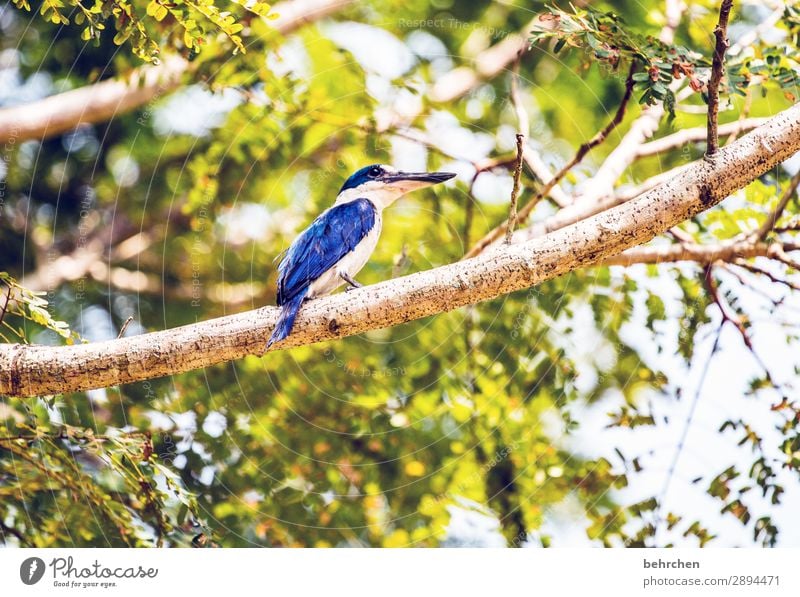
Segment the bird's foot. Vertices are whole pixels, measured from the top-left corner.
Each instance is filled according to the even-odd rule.
[[[340,272],[339,275],[349,286],[344,291],[348,292],[354,289],[363,287],[363,285],[354,279],[348,274],[345,272]]]

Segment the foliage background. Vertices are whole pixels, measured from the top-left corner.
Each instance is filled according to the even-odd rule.
[[[797,474],[800,449],[795,412],[774,407],[796,400],[798,302],[787,287],[719,271],[719,283],[734,311],[745,314],[761,365],[732,326],[723,327],[698,266],[684,264],[584,269],[534,289],[459,311],[354,338],[249,359],[165,379],[73,395],[0,400],[0,538],[12,545],[61,546],[173,545],[177,546],[694,545],[800,545]],[[162,4],[77,4],[48,1],[0,8],[0,105],[11,106],[115,76],[176,51],[194,61],[183,87],[129,114],[45,140],[6,143],[0,164],[0,270],[8,271],[5,288],[41,273],[46,294],[12,302],[3,319],[3,341],[51,343],[115,338],[130,317],[126,335],[171,327],[274,302],[275,259],[302,227],[331,203],[344,178],[367,162],[390,162],[401,168],[454,170],[458,181],[406,197],[390,210],[377,252],[359,278],[367,283],[452,262],[505,216],[512,175],[502,168],[475,175],[475,162],[513,153],[517,119],[509,99],[510,67],[451,102],[432,102],[430,87],[527,24],[546,4],[425,0],[357,3],[284,39],[244,6],[178,3],[164,16]],[[519,67],[533,145],[554,170],[609,120],[623,95],[625,74],[579,49],[555,50],[543,42],[524,54]],[[730,239],[763,220],[788,175],[777,171],[683,228],[697,239]],[[793,103],[791,84],[768,83],[745,95],[724,95],[722,121],[773,114]],[[716,3],[693,2],[677,31],[676,43],[710,57]],[[657,35],[665,20],[661,1],[591,3],[620,15],[640,35]],[[689,144],[636,162],[622,183],[633,184],[702,156],[703,146]],[[640,110],[634,104],[621,127],[568,176],[564,189],[579,192]],[[784,65],[793,68],[793,24],[788,17],[757,36],[747,50],[763,58],[782,40]],[[756,26],[774,9],[761,2],[741,2],[730,30],[733,41]],[[696,93],[657,134],[704,125],[703,98]],[[384,123],[387,110],[414,115],[410,125],[424,143]],[[86,10],[106,17],[103,30],[76,16]],[[532,219],[545,219],[556,207],[542,201]],[[72,277],[77,257],[89,254],[91,265]],[[537,183],[526,170],[522,183],[528,193]],[[799,211],[793,199],[785,218]]]

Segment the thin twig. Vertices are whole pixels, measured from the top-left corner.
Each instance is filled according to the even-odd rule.
[[[632,95],[634,82],[633,75],[637,68],[637,64],[634,60],[630,67],[626,81],[625,92],[615,115],[609,123],[591,139],[580,146],[574,157],[555,174],[518,213],[517,223],[523,223],[527,218],[540,200],[550,192],[552,188],[560,182],[572,168],[579,164],[588,152],[606,140],[609,135],[623,120],[627,106]],[[507,231],[507,222],[498,226],[486,235],[466,254],[465,258],[473,257],[481,252],[488,246],[502,236]]]
[[[772,253],[772,257],[780,262],[796,271],[800,272],[800,262],[794,260],[789,257],[786,252],[784,246],[776,245]]]
[[[119,339],[123,337],[130,323],[134,320],[134,316],[130,315],[126,320],[122,326],[119,333],[117,338]]]
[[[520,187],[520,179],[523,163],[524,142],[525,138],[524,134],[520,133],[516,134],[517,156],[517,164],[514,171],[513,180],[513,186],[510,201],[508,221],[506,227],[506,235],[505,240],[506,244],[511,244],[513,232],[517,221],[517,203]]]
[[[709,370],[714,356],[719,350],[720,339],[724,325],[724,321],[718,326],[715,339],[710,353],[703,368],[681,435],[679,439],[663,485],[657,503],[657,508],[654,514],[657,524],[660,520],[660,514],[667,496],[689,433]]]
[[[518,201],[520,186],[520,178],[522,170],[525,140],[530,130],[530,123],[528,114],[524,107],[519,87],[519,69],[524,49],[520,49],[513,67],[511,79],[511,97],[518,121],[518,132],[516,136],[516,161],[513,174],[513,185],[510,199],[509,210],[505,239],[506,244],[511,244],[513,232],[516,225]]]
[[[678,244],[638,246],[604,259],[600,264],[604,266],[614,265],[629,266],[636,264],[664,264],[684,261],[707,265],[722,262],[732,263],[739,259],[749,259],[757,257],[764,257],[780,261],[791,266],[792,260],[786,253],[800,250],[800,245],[778,241],[770,243],[753,243],[747,239],[708,244],[698,244],[694,242],[682,242]]]
[[[94,434],[90,435],[86,435],[86,430],[70,426],[61,426],[57,433],[21,433],[14,435],[0,436],[0,442],[17,442],[21,441],[32,442],[43,440],[63,440],[84,441],[88,443],[95,442],[99,442],[114,441],[120,438],[143,438],[148,440],[152,437],[149,431],[122,431],[117,435]]]
[[[772,303],[773,307],[778,307],[783,303],[783,299],[775,299],[767,292],[752,281],[747,279],[747,278],[728,263],[718,264],[722,269],[735,278],[739,282],[741,286],[747,288],[752,292],[762,297]]]
[[[800,215],[794,215],[790,221],[783,225],[779,227],[774,227],[773,232],[777,234],[800,232]]]
[[[0,533],[3,537],[3,541],[6,542],[5,535],[13,535],[19,542],[20,546],[27,547],[35,547],[35,544],[27,539],[25,537],[23,533],[17,529],[6,525],[2,518],[0,518]]]
[[[12,293],[12,287],[10,284],[6,284],[8,287],[8,292],[6,296],[2,311],[0,311],[0,323],[2,323],[7,312],[8,305],[10,300],[10,297]]]
[[[594,173],[590,182],[581,189],[574,202],[587,206],[613,194],[616,183],[635,160],[637,148],[652,137],[661,126],[661,122],[666,110],[663,101],[653,105],[644,107],[637,118],[632,121],[617,145],[608,155]],[[666,22],[660,33],[660,41],[672,45],[676,29],[680,23],[683,12],[688,8],[684,0],[666,0],[665,12]],[[678,100],[684,94],[679,91],[686,79],[672,81],[669,87]],[[687,86],[685,90],[692,92],[691,87]]]
[[[519,70],[524,48],[518,52],[512,71],[511,88],[511,98],[517,118],[519,132],[527,137],[530,133],[530,119],[521,97],[519,87]],[[552,172],[537,153],[527,142],[524,147],[523,159],[533,173],[543,184],[553,178]],[[546,193],[561,208],[570,202],[561,188],[557,185],[553,185]]]
[[[719,148],[718,131],[719,87],[724,71],[724,60],[725,54],[730,45],[727,36],[728,19],[733,5],[733,0],[723,0],[720,9],[719,21],[714,31],[716,42],[712,63],[711,75],[708,86],[708,108],[707,131],[707,143],[706,156],[713,156]]]
[[[703,281],[708,291],[710,296],[720,312],[722,319],[722,325],[729,323],[733,325],[739,333],[745,345],[765,374],[767,380],[775,389],[779,388],[766,365],[757,353],[755,349],[749,334],[741,317],[737,313],[732,314],[728,312],[728,308],[721,297],[716,281],[713,276],[713,265],[707,265],[704,269],[704,276]]]
[[[800,292],[800,285],[794,283],[786,279],[780,278],[767,270],[749,263],[741,258],[733,262],[735,265],[748,271],[754,274],[761,275],[766,277],[775,283],[781,284],[795,291]]]
[[[767,218],[759,229],[753,235],[753,239],[757,242],[763,240],[775,226],[792,197],[800,184],[800,170],[793,177],[774,210]]]

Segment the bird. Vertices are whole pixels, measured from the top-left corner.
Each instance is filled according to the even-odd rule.
[[[376,246],[381,231],[383,210],[404,194],[422,188],[447,181],[457,175],[450,172],[405,172],[383,164],[372,164],[358,170],[344,182],[333,205],[320,214],[294,241],[285,252],[278,267],[277,304],[281,309],[266,349],[290,335],[297,314],[303,302],[329,294],[344,284],[350,290],[363,286],[354,278],[369,259]]]

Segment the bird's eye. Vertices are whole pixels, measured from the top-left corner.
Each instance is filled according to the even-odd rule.
[[[375,167],[370,168],[368,172],[368,176],[375,178],[379,177],[382,173],[382,169],[377,166],[373,166]]]

